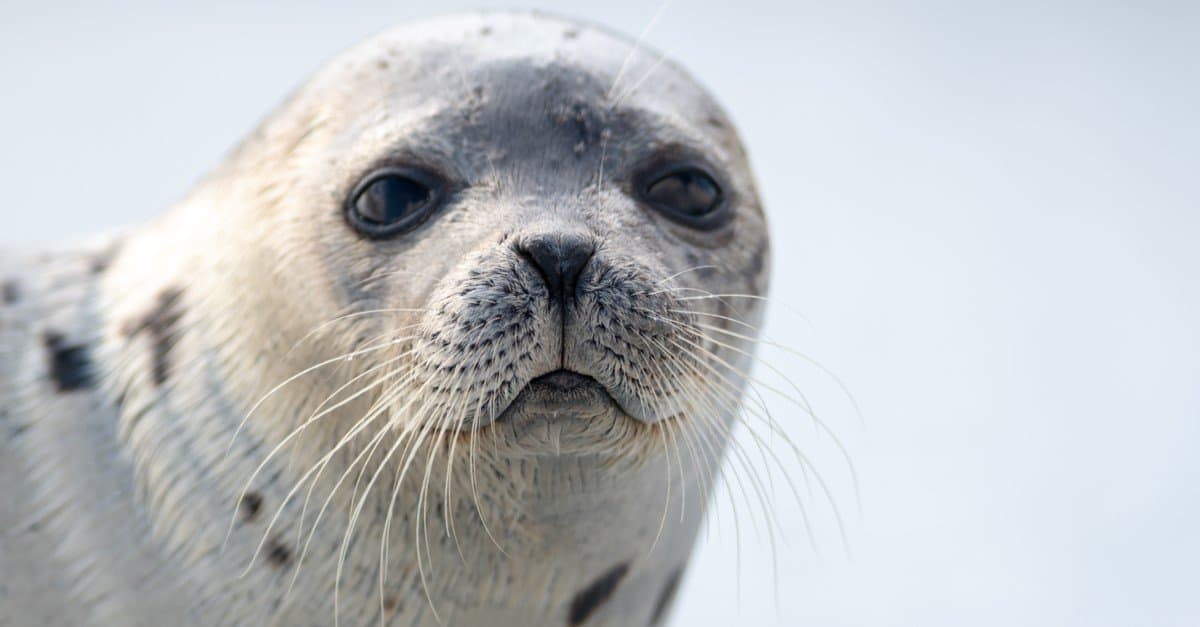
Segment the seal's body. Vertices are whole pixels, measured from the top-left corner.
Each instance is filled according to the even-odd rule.
[[[639,46],[592,27],[531,14],[502,13],[442,18],[401,27],[348,52],[317,74],[177,207],[152,225],[69,249],[0,257],[0,474],[0,624],[35,624],[360,625],[644,625],[662,622],[684,567],[736,415],[753,344],[766,279],[767,233],[744,153],[725,115],[685,73]]]

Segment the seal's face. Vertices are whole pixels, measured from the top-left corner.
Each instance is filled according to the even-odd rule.
[[[497,429],[500,441],[525,452],[606,451],[627,454],[652,425],[672,421],[724,421],[741,390],[759,304],[752,298],[765,288],[766,229],[743,151],[723,113],[682,70],[605,33],[541,21],[476,30],[457,22],[416,32],[398,31],[349,54],[295,96],[282,122],[267,132],[291,136],[277,176],[262,184],[286,236],[272,241],[305,241],[293,266],[330,277],[336,307],[321,314],[292,276],[281,279],[287,300],[339,337],[354,337],[360,379],[347,390],[367,389],[376,421],[403,432]]]

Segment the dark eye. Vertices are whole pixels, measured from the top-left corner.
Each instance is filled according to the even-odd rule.
[[[412,230],[421,224],[436,206],[439,199],[437,189],[431,177],[422,173],[393,170],[375,172],[363,180],[355,189],[348,201],[347,216],[352,226],[365,235],[375,238],[388,237]]]
[[[697,228],[714,228],[721,224],[722,192],[714,178],[697,167],[687,167],[671,171],[655,178],[644,187],[642,194],[643,200],[676,221]]]

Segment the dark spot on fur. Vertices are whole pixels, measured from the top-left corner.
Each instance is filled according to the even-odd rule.
[[[717,272],[716,268],[694,251],[688,250],[685,254],[685,258],[688,264],[688,268],[679,276],[694,272],[696,276],[702,280],[706,280],[715,276]]]
[[[589,144],[593,142],[595,133],[592,127],[594,115],[583,104],[577,103],[571,107],[571,120],[573,124],[577,139],[572,151],[577,157],[582,155],[587,149]]]
[[[5,281],[0,286],[0,299],[5,304],[11,305],[19,301],[20,297],[20,289],[17,281],[14,279]]]
[[[89,347],[85,344],[69,344],[61,334],[54,332],[47,332],[42,339],[48,352],[49,374],[59,391],[66,392],[87,388],[93,384],[93,368]]]
[[[482,36],[487,36],[491,34],[493,29],[489,26],[485,26],[480,29],[479,34]]]
[[[96,255],[91,259],[90,270],[92,274],[100,274],[107,270],[115,259],[120,249],[120,243],[110,246],[102,252]]]
[[[263,498],[258,492],[248,492],[242,499],[239,506],[239,510],[243,521],[250,524],[256,520],[261,510],[263,503]]]
[[[126,325],[124,331],[126,335],[131,336],[144,332],[148,333],[152,341],[153,359],[153,378],[156,385],[163,385],[170,376],[169,352],[177,339],[177,324],[183,315],[180,306],[182,291],[174,288],[161,291],[155,307],[141,319]]]
[[[609,599],[630,568],[628,563],[621,563],[616,566],[601,576],[586,588],[576,594],[569,609],[568,620],[568,625],[573,626],[581,625],[585,621],[605,602]]]
[[[396,611],[402,607],[399,600],[399,597],[395,595],[389,595],[384,599],[383,606],[384,610],[390,613]]]
[[[684,569],[681,567],[673,572],[669,577],[660,592],[649,624],[652,626],[659,624],[674,598]]]
[[[292,557],[290,549],[279,541],[274,539],[269,546],[267,556],[267,562],[276,567],[282,568],[290,565]]]
[[[563,36],[566,39],[575,39],[578,37],[580,30],[572,28],[564,31]]]
[[[754,252],[750,258],[747,270],[747,277],[752,281],[758,278],[763,271],[766,261],[768,251],[766,246],[760,246]]]
[[[577,94],[585,90],[567,78],[556,76],[548,80],[543,86],[547,101],[560,103],[551,107],[551,118],[554,124],[570,132],[572,150],[576,158],[580,157],[592,146],[599,142],[601,130],[604,126],[604,116],[593,108]]]

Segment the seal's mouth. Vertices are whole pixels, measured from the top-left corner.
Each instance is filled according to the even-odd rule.
[[[511,419],[516,413],[527,413],[566,418],[582,413],[594,413],[597,408],[611,407],[621,409],[619,403],[613,398],[605,387],[592,377],[566,369],[559,369],[532,379],[520,392],[498,417],[495,422],[502,422]]]
[[[569,395],[580,388],[586,386],[597,386],[603,388],[593,377],[567,369],[559,369],[535,378],[527,385],[527,389],[540,393],[549,394]]]

